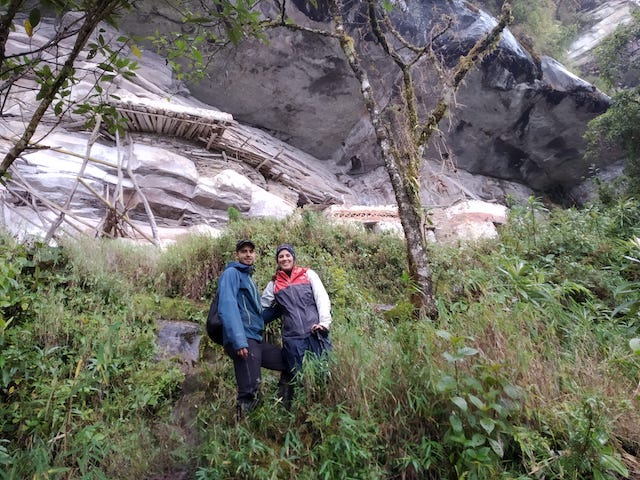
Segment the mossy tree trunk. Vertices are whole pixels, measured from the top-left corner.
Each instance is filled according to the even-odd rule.
[[[379,5],[377,0],[367,0],[369,27],[386,54],[394,61],[402,76],[402,87],[401,104],[388,107],[383,111],[379,107],[367,72],[360,61],[354,40],[346,31],[342,16],[342,2],[338,0],[329,0],[330,9],[334,22],[335,32],[349,64],[360,84],[364,101],[367,108],[394,192],[406,243],[408,271],[412,287],[411,300],[418,314],[435,318],[437,314],[425,227],[425,220],[420,198],[420,168],[423,152],[454,99],[454,94],[467,73],[495,48],[504,29],[511,21],[510,5],[505,1],[499,22],[487,35],[480,39],[466,55],[461,57],[457,65],[443,82],[441,96],[431,111],[424,120],[419,117],[413,83],[412,69],[419,57],[426,56],[438,71],[443,71],[443,67],[433,52],[431,45],[412,46],[394,29],[390,19]],[[407,59],[399,54],[393,46],[387,35],[392,35],[406,48],[414,52],[413,58]],[[440,34],[449,27],[444,26]]]

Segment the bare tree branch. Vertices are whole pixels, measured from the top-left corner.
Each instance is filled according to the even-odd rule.
[[[125,137],[126,150],[124,156],[126,166],[127,174],[133,185],[135,190],[142,201],[149,220],[150,227],[152,232],[153,242],[155,245],[159,245],[159,238],[157,225],[153,211],[147,199],[142,190],[139,186],[131,167],[133,152],[133,143],[129,134]],[[119,136],[117,137],[118,143],[118,148],[120,148],[119,141]]]
[[[61,212],[58,218],[53,222],[46,235],[44,242],[48,243],[55,233],[55,232],[64,219],[65,214],[64,211],[69,209],[73,198],[77,190],[80,179],[84,174],[87,165],[89,161],[91,150],[97,138],[101,124],[101,118],[99,118],[88,140],[84,158],[80,169],[77,175],[75,184],[74,185]]]
[[[42,99],[29,122],[22,136],[8,152],[0,164],[0,178],[5,175],[8,169],[18,156],[27,149],[28,145],[45,113],[53,101],[55,96],[62,86],[73,74],[75,61],[87,42],[90,36],[100,22],[109,16],[121,4],[121,0],[102,0],[95,3],[87,12],[73,47],[60,71],[49,85],[43,86],[41,93]]]

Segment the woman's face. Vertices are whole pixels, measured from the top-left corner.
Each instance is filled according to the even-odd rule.
[[[277,263],[279,268],[286,271],[290,271],[293,267],[295,262],[294,258],[288,250],[282,250],[277,257]]]

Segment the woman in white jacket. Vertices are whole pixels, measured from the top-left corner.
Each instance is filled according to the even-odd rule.
[[[265,313],[265,320],[269,316],[282,318],[283,357],[292,377],[301,369],[305,353],[309,351],[319,356],[324,352],[331,350],[331,344],[328,336],[331,323],[331,303],[323,284],[316,272],[309,268],[301,267],[296,264],[295,250],[288,244],[281,244],[276,250],[277,271],[263,292],[261,299],[262,306],[270,313]]]

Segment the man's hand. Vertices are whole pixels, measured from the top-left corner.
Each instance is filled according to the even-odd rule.
[[[245,347],[240,349],[236,351],[237,356],[244,359],[248,358],[249,354],[249,352],[248,348]]]

